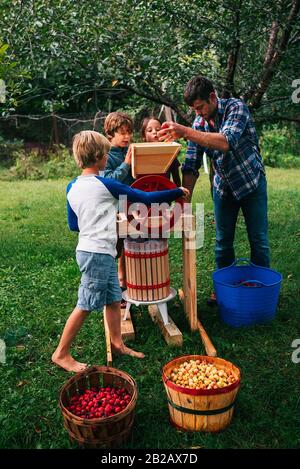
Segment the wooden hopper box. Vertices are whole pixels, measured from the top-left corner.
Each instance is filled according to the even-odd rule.
[[[166,173],[172,162],[173,162],[180,150],[181,145],[175,142],[170,143],[160,142],[152,142],[150,143],[137,143],[131,144],[132,152],[132,176],[135,178],[145,175],[158,174],[162,174]]]

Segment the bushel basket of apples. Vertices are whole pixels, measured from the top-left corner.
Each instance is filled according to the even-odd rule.
[[[173,359],[164,366],[162,375],[168,402],[171,423],[178,428],[193,431],[198,431],[217,432],[227,427],[231,421],[237,395],[240,385],[241,374],[239,368],[230,362],[218,357],[213,357],[198,355],[187,355]]]
[[[69,434],[71,440],[86,448],[111,448],[121,446],[128,438],[133,425],[135,408],[138,394],[136,382],[130,375],[123,371],[111,367],[101,366],[92,366],[69,379],[61,388],[59,398],[59,404],[64,420],[64,425]]]

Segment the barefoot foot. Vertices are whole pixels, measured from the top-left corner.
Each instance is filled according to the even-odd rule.
[[[71,355],[59,356],[58,354],[54,353],[53,352],[52,358],[52,362],[56,365],[62,368],[67,371],[77,372],[81,372],[87,368],[87,364],[79,362],[74,359],[73,359]]]
[[[141,359],[145,357],[145,355],[141,352],[139,352],[129,348],[123,344],[121,345],[116,346],[112,344],[112,352],[116,354],[123,355],[127,355]]]

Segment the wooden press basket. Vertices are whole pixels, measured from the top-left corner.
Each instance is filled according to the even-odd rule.
[[[118,447],[127,441],[131,431],[134,419],[135,408],[138,394],[136,382],[130,375],[123,371],[111,367],[101,366],[92,366],[86,370],[78,373],[69,379],[61,388],[59,398],[59,406],[63,415],[64,425],[69,434],[71,440],[76,442],[81,446],[85,448],[109,448]],[[70,404],[70,399],[74,396],[80,394],[93,387],[99,388],[105,386],[124,387],[131,396],[131,399],[127,407],[121,412],[113,416],[105,418],[85,419],[72,414],[66,407]]]
[[[152,240],[144,242],[138,242],[127,238],[124,243],[124,249],[127,280],[126,279],[128,297],[137,301],[154,301],[163,299],[170,295],[170,278],[169,269],[168,246],[167,240]]]
[[[167,396],[171,423],[180,429],[194,431],[217,432],[222,430],[230,424],[233,415],[234,405],[240,385],[240,370],[233,364],[221,358],[197,355],[189,355],[176,358],[166,364],[163,368],[162,376]],[[216,389],[191,389],[180,386],[171,381],[168,377],[174,368],[191,359],[195,360],[199,359],[215,365],[217,368],[232,372],[236,378],[235,382],[225,387]]]

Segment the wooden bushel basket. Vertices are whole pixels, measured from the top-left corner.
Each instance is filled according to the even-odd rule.
[[[81,446],[85,448],[111,448],[118,447],[125,443],[130,435],[134,419],[134,415],[138,392],[135,380],[128,374],[123,371],[110,367],[102,366],[92,366],[86,370],[75,375],[66,382],[61,388],[59,398],[59,404],[64,420],[64,425],[69,434],[71,440],[76,442]],[[104,418],[84,419],[73,414],[66,408],[69,404],[71,398],[76,395],[81,394],[92,387],[99,388],[104,386],[124,387],[131,396],[131,399],[127,407],[121,412],[110,417]]]
[[[185,430],[194,431],[217,432],[222,430],[230,424],[232,417],[236,398],[240,385],[240,370],[233,364],[221,358],[197,355],[189,355],[176,358],[169,362],[164,366],[162,375],[168,401],[171,422],[174,426]],[[180,386],[171,381],[168,377],[173,369],[183,363],[183,362],[191,360],[197,360],[198,359],[214,365],[219,369],[232,372],[237,379],[234,383],[225,387],[216,389],[191,389]]]

